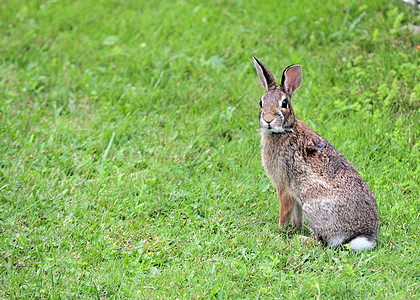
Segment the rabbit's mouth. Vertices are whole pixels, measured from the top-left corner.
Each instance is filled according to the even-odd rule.
[[[282,127],[274,127],[268,126],[270,127],[261,127],[262,131],[266,132],[267,133],[283,133],[287,131],[289,131]]]
[[[270,124],[266,124],[266,126],[263,126],[263,123],[261,127],[262,131],[269,133],[282,133],[286,131],[284,127],[282,126],[273,126]]]
[[[278,125],[268,123],[263,120],[261,121],[261,125],[260,127],[263,132],[268,133],[278,133],[293,132],[293,128],[289,127],[281,126],[276,126]]]
[[[276,117],[270,121],[265,120],[264,117],[261,117],[260,120],[260,126],[263,131],[269,133],[281,133],[287,131],[281,123],[282,123],[281,117],[281,115]]]

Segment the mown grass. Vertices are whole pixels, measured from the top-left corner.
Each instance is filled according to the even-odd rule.
[[[358,1],[211,1],[13,1],[0,1],[0,74],[1,128],[0,159],[0,298],[292,298],[415,298],[419,296],[419,251],[420,103],[418,35],[400,29],[403,25],[420,23],[419,14],[397,1],[376,0],[365,3]],[[252,65],[251,55],[255,55],[279,77],[284,67],[292,63],[302,63],[304,75],[303,85],[293,98],[296,115],[330,141],[354,164],[376,195],[381,219],[381,231],[376,250],[362,253],[333,250],[299,240],[298,235],[309,235],[308,229],[297,231],[277,227],[278,205],[274,191],[259,162],[258,102],[263,92]]]

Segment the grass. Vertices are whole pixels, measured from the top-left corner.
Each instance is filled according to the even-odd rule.
[[[15,1],[0,1],[0,298],[99,298],[103,299],[126,298],[390,298],[403,299],[419,297],[420,125],[420,67],[418,35],[400,29],[403,25],[420,23],[419,13],[397,1],[374,0],[362,5],[359,1],[265,1],[96,1]],[[303,64],[303,85],[293,98],[296,116],[330,141],[354,164],[377,197],[382,228],[375,251],[361,253],[333,250],[298,240],[298,235],[309,235],[308,229],[297,231],[277,227],[278,207],[275,192],[261,166],[258,129],[258,102],[263,92],[252,64],[251,55],[255,55],[279,77],[284,67],[293,63]]]

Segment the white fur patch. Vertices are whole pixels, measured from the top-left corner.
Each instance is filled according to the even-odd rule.
[[[374,248],[376,245],[376,243],[377,242],[368,240],[366,237],[356,237],[356,238],[350,241],[349,244],[351,246],[351,250],[358,251],[366,250],[370,250]]]
[[[289,132],[293,132],[295,131],[291,128],[275,127],[270,128],[270,129],[263,127],[261,127],[261,128],[263,132],[272,133],[282,133]],[[264,126],[268,126],[268,123],[266,122],[262,119],[262,123]]]
[[[277,133],[284,133],[285,131],[283,127],[272,127],[271,129],[267,129],[267,131]]]

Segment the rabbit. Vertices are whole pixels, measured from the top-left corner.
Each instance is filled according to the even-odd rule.
[[[288,66],[283,73],[280,85],[278,85],[271,71],[253,56],[254,65],[262,85],[266,93],[260,100],[260,108],[259,119],[261,139],[261,152],[262,164],[276,189],[280,204],[279,227],[291,221],[293,227],[301,228],[304,216],[315,239],[328,247],[335,248],[349,245],[351,249],[356,251],[373,249],[376,245],[376,240],[379,230],[380,223],[375,196],[351,163],[331,144],[303,122],[296,118],[292,107],[291,98],[294,92],[301,86],[302,78],[302,67],[296,64]]]

